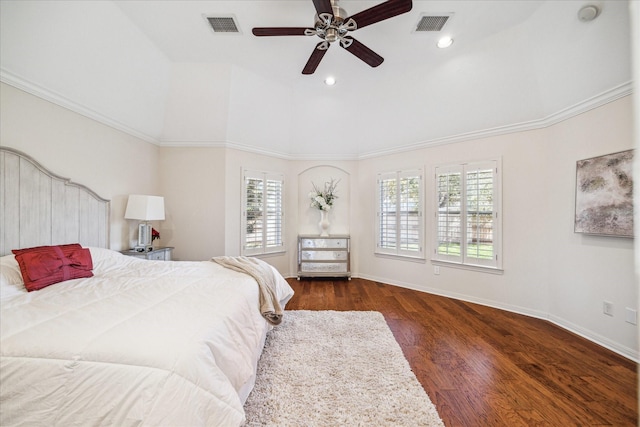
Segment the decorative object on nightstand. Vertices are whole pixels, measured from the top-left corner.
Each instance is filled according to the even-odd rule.
[[[328,237],[323,237],[308,235],[300,235],[298,238],[298,279],[301,277],[346,277],[350,278],[351,274],[350,269],[350,236],[346,235],[335,235]]]
[[[138,252],[148,252],[152,251],[152,240],[153,230],[149,221],[165,219],[164,202],[164,198],[159,196],[139,195],[129,195],[127,206],[125,214],[125,219],[134,219],[144,221],[139,224],[138,231],[138,243],[133,249]]]
[[[172,261],[172,253],[173,247],[157,247],[159,248],[154,248],[150,251],[144,252],[139,252],[134,249],[121,251],[122,254],[142,259],[151,260]]]

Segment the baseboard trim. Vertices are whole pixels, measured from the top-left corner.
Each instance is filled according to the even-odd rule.
[[[625,346],[611,340],[601,335],[568,321],[562,318],[540,310],[534,310],[524,307],[476,297],[464,294],[444,291],[440,289],[419,286],[412,283],[405,282],[367,275],[352,276],[354,277],[374,281],[390,285],[427,293],[499,309],[547,321],[624,357],[637,363],[640,363],[640,353],[636,350]]]

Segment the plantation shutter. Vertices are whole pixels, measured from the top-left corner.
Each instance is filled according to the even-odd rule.
[[[435,174],[436,184],[437,203],[436,220],[436,234],[437,238],[436,253],[436,258],[461,262],[461,245],[462,237],[461,230],[462,166],[451,166],[449,167],[438,167]]]
[[[437,201],[437,209],[435,214],[436,232],[436,245],[434,259],[470,265],[502,268],[499,256],[501,236],[501,223],[498,219],[498,211],[500,196],[499,169],[497,159],[491,161],[436,167],[435,174]]]
[[[473,263],[484,264],[489,259],[491,264],[494,257],[493,232],[493,219],[494,214],[493,203],[494,168],[490,165],[483,165],[470,165],[466,171],[466,199],[467,203],[466,214],[466,222],[467,226],[466,235],[467,246],[466,251],[466,257],[473,259]]]
[[[395,253],[396,247],[396,229],[397,189],[397,182],[396,173],[392,174],[380,175],[378,181],[378,240],[377,247],[382,250],[390,250]]]
[[[377,239],[376,252],[414,257],[423,257],[423,237],[424,233],[422,207],[422,170],[411,170],[398,172],[379,174],[377,182]]]
[[[283,234],[283,220],[284,216],[283,203],[283,190],[284,182],[282,176],[260,172],[244,171],[243,192],[242,249],[243,255],[251,255],[284,251]]]
[[[245,232],[244,250],[249,251],[262,248],[262,238],[264,227],[263,197],[264,191],[263,180],[248,176],[245,179],[245,224],[244,228]]]
[[[398,212],[399,227],[398,231],[399,251],[401,252],[422,253],[422,205],[421,201],[422,187],[422,177],[420,171],[400,172],[398,183],[399,187],[398,196],[399,207]]]
[[[266,179],[266,234],[265,239],[267,248],[282,247],[282,240],[283,196],[282,192],[283,188],[283,184],[282,180]]]

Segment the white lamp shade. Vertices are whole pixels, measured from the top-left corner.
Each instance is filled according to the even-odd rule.
[[[146,221],[159,220],[165,220],[164,202],[164,198],[160,196],[138,195],[129,195],[127,206],[125,214],[125,219],[134,219]]]

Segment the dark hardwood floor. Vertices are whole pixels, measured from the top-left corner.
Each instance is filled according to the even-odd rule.
[[[637,369],[636,363],[565,330],[549,322],[479,305],[361,279],[345,280],[299,280],[288,279],[296,294],[286,307],[290,310],[374,310],[383,314],[417,377],[435,405],[446,426],[636,426],[638,422]]]

